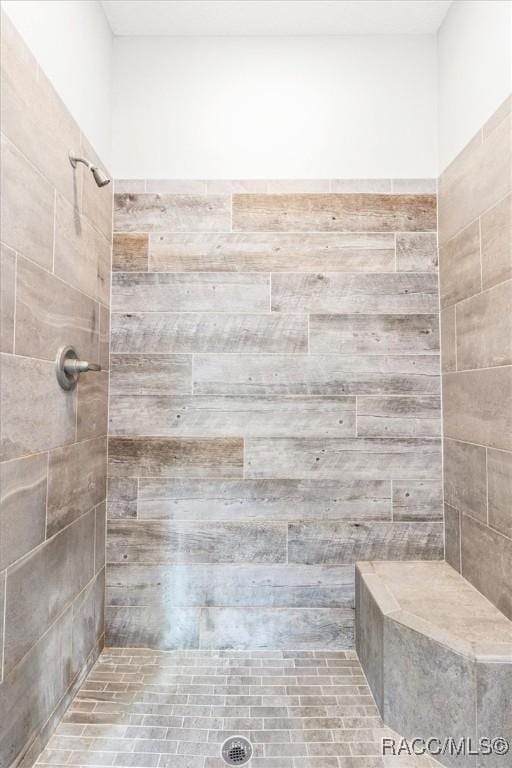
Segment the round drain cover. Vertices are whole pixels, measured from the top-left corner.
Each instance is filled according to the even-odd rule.
[[[247,764],[251,758],[253,752],[251,743],[246,738],[239,736],[232,736],[223,743],[221,750],[221,754],[224,761],[227,765],[234,766],[242,766]]]

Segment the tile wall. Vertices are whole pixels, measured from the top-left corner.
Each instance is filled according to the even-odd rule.
[[[511,101],[509,97],[441,176],[439,187],[440,274],[444,432],[444,480],[447,559],[506,615],[512,619],[512,178],[512,152]]]
[[[127,180],[116,183],[112,302],[106,624],[108,645],[162,648],[347,648],[353,646],[354,562],[359,559],[434,559],[443,557],[440,388],[435,181],[188,182]]]
[[[104,630],[105,516],[108,385],[108,356],[112,197],[112,188],[98,189],[89,173],[72,172],[67,152],[79,149],[94,159],[93,151],[6,16],[2,15],[1,172],[1,290],[0,381],[1,385],[0,552],[0,765],[17,764],[28,749],[37,754],[102,646]],[[54,362],[59,346],[74,343],[84,358],[101,363],[105,371],[83,377],[76,391],[64,393],[56,381]]]

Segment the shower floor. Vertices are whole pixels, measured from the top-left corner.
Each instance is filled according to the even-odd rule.
[[[381,757],[381,737],[396,735],[383,725],[355,653],[350,651],[188,651],[158,652],[140,649],[105,649],[99,658],[36,765],[108,766],[136,768],[223,768],[225,764],[220,756],[221,745],[226,738],[234,734],[246,736],[253,744],[254,754],[249,768],[410,768],[424,768],[438,764],[426,758]]]

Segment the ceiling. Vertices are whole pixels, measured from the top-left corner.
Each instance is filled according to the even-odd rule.
[[[430,34],[438,31],[452,0],[101,0],[114,35],[239,36],[308,35],[409,34]]]

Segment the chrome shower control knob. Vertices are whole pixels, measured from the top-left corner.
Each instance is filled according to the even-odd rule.
[[[68,391],[74,389],[79,379],[80,374],[89,371],[100,371],[102,367],[98,364],[80,360],[79,355],[75,348],[71,346],[64,346],[59,349],[56,360],[56,371],[57,379],[61,387]]]

